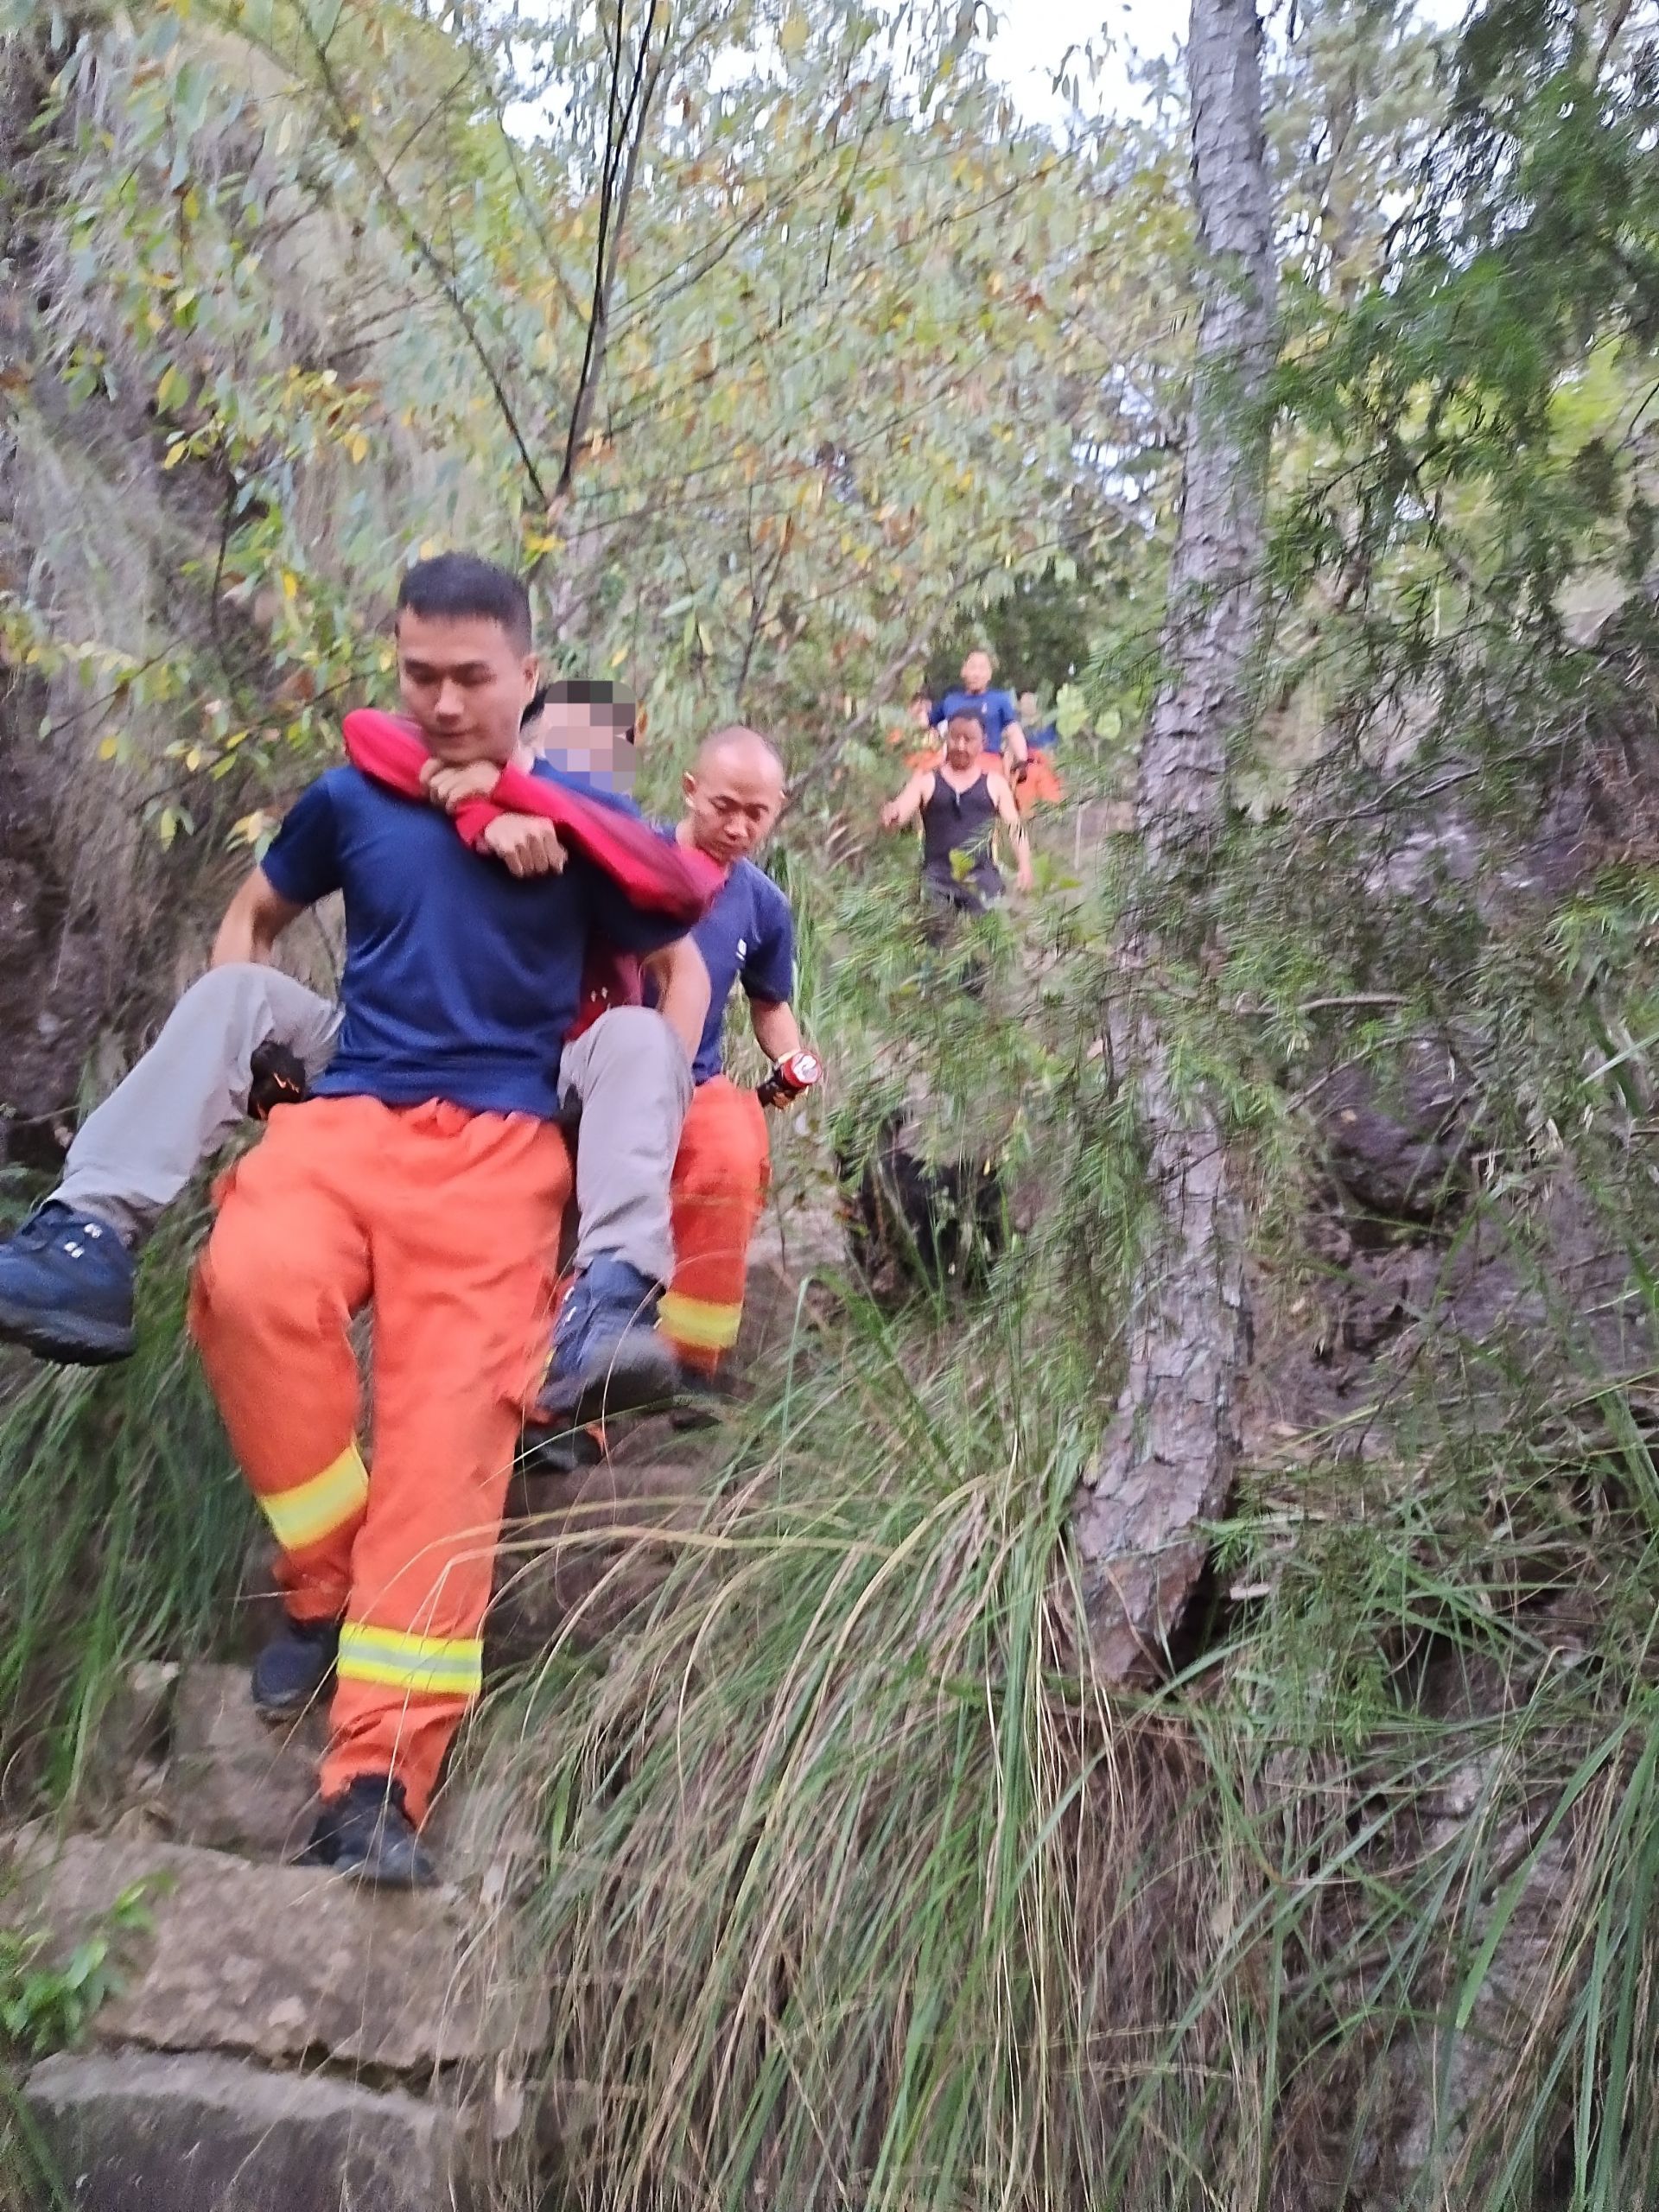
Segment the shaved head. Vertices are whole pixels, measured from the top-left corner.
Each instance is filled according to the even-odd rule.
[[[737,766],[747,772],[774,777],[781,793],[785,782],[785,766],[776,748],[759,733],[743,725],[731,725],[712,734],[702,742],[692,772],[701,778],[711,774],[718,762]]]
[[[785,789],[784,763],[775,748],[756,731],[735,724],[715,732],[704,741],[683,783],[686,810],[682,836],[725,867],[747,856],[768,836],[782,809]]]

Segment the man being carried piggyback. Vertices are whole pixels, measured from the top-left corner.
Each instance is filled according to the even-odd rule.
[[[988,764],[1002,773],[1019,770],[1027,759],[1028,747],[1014,696],[1005,689],[994,688],[995,664],[990,652],[978,646],[966,654],[960,671],[960,688],[948,691],[932,708],[932,726],[943,746],[951,717],[964,711],[974,713],[980,721]]]
[[[244,1121],[305,1096],[340,1047],[344,1010],[260,957],[240,901],[220,925],[209,970],[184,993],[154,1045],[76,1133],[60,1186],[0,1250],[0,1335],[52,1361],[93,1364],[121,1359],[133,1350],[136,1254],[162,1214]],[[581,1292],[564,1304],[557,1364],[565,1397],[621,1408],[662,1398],[677,1377],[672,1355],[655,1329],[656,1263],[668,1240],[667,1174],[691,1094],[690,1064],[704,1030],[709,985],[695,947],[682,938],[642,961],[598,939],[589,943],[578,1014],[558,1063],[562,1116],[584,1110],[588,1131],[575,1169],[581,1229],[574,1262]],[[522,757],[542,754],[561,789],[630,817],[622,828],[635,880],[656,880],[656,904],[685,925],[702,914],[720,864],[663,851],[632,804],[634,710],[606,684],[557,681],[536,693],[520,726]],[[468,847],[518,880],[561,869],[566,853],[554,823],[492,803],[503,773],[494,760],[458,767],[430,754],[412,726],[362,709],[346,717],[346,753],[359,768],[450,814]],[[273,1715],[286,1714],[319,1687],[301,1670],[285,1684],[257,1669],[255,1700]],[[413,570],[409,588],[423,601],[466,557],[448,556]],[[415,663],[404,669],[405,696],[424,671]],[[658,1012],[641,1005],[647,969]],[[548,784],[538,778],[531,794],[546,804]]]

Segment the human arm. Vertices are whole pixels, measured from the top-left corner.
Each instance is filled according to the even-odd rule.
[[[1018,720],[1011,720],[1004,725],[1001,741],[1003,757],[1015,767],[1023,767],[1029,759],[1030,744]]]
[[[420,767],[420,784],[429,802],[453,818],[467,802],[491,798],[500,777],[500,764],[483,760],[461,766],[448,766],[429,756]]]
[[[523,880],[563,871],[568,855],[551,822],[541,817],[508,812],[494,814],[483,828],[478,849],[499,860],[512,875]]]
[[[699,1052],[711,1001],[711,984],[707,967],[696,945],[690,938],[682,938],[645,957],[641,967],[652,987],[656,1009],[671,1027],[685,1048],[689,1060],[695,1061]]]
[[[931,795],[934,779],[931,772],[919,772],[910,779],[899,795],[883,806],[880,817],[882,828],[895,829],[913,821]]]
[[[790,1054],[804,1049],[802,1036],[791,1005],[786,1001],[772,1001],[753,997],[749,1005],[754,1037],[769,1062],[775,1064]]]
[[[429,758],[421,768],[421,783],[429,802],[454,819],[467,810],[480,825],[473,840],[475,849],[499,859],[516,878],[524,879],[563,871],[568,854],[553,823],[544,817],[479,804],[489,801],[501,774],[498,764],[481,762],[458,767],[446,766]]]
[[[256,867],[234,895],[220,924],[213,943],[209,964],[212,969],[236,963],[269,964],[276,939],[304,909],[304,903],[289,899],[278,893],[262,867]]]
[[[1033,889],[1033,874],[1028,837],[1010,786],[1005,778],[999,775],[989,779],[989,789],[999,819],[1007,831],[1015,859],[1017,887],[1023,893]]]
[[[763,1104],[783,1104],[817,1082],[820,1070],[815,1056],[804,1046],[792,1006],[796,979],[794,918],[786,896],[771,879],[760,874],[754,879],[751,925],[745,936],[740,974],[749,1004],[753,1033],[772,1066],[758,1093]]]
[[[477,850],[493,817],[505,811],[543,817],[554,823],[566,851],[580,857],[617,890],[619,908],[661,918],[639,942],[625,931],[607,931],[627,950],[646,951],[671,940],[702,919],[721,889],[724,873],[708,855],[657,835],[631,804],[615,796],[582,790],[566,779],[527,771],[509,764],[500,770],[491,798],[461,798],[451,819],[464,843]],[[426,753],[414,725],[373,709],[356,709],[344,718],[347,756],[363,774],[423,800],[429,797],[423,775]]]
[[[300,792],[261,861],[235,894],[220,925],[209,959],[212,967],[243,963],[268,963],[276,938],[303,910],[342,887],[332,775],[325,775]]]

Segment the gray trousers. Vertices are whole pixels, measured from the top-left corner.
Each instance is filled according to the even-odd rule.
[[[150,1050],[83,1124],[70,1147],[57,1199],[107,1221],[130,1243],[137,1243],[243,1120],[257,1048],[274,1039],[295,1052],[314,1080],[332,1058],[342,1018],[340,1007],[269,965],[232,964],[211,970],[183,994]],[[673,1271],[669,1182],[693,1087],[690,1067],[680,1040],[660,1015],[644,1007],[611,1008],[562,1055],[560,1097],[567,1110],[580,1105],[585,1129],[577,1150],[575,1189],[581,1226],[574,1264],[580,1269],[601,1254],[619,1256],[655,1281],[667,1283]]]

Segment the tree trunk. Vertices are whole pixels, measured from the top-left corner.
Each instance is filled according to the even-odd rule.
[[[1261,402],[1274,351],[1272,210],[1266,171],[1257,20],[1253,0],[1192,0],[1188,60],[1203,301],[1179,518],[1162,650],[1168,678],[1153,709],[1140,760],[1136,817],[1151,890],[1199,871],[1224,812],[1228,743],[1248,720],[1251,673],[1260,634],[1268,429]],[[1249,1318],[1229,1165],[1216,1116],[1204,1100],[1178,1096],[1168,1048],[1143,1006],[1126,1015],[1114,1046],[1136,1090],[1151,1190],[1164,1230],[1142,1262],[1131,1306],[1128,1375],[1093,1479],[1078,1503],[1076,1526],[1096,1657],[1107,1680],[1130,1679],[1165,1643],[1204,1566],[1205,1543],[1193,1527],[1222,1509],[1236,1457],[1236,1385],[1249,1345]],[[1130,971],[1156,963],[1160,946],[1145,933],[1124,947]]]

